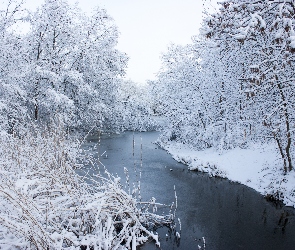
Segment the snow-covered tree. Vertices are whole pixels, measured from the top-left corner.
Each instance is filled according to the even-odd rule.
[[[294,81],[293,73],[294,69],[295,36],[294,29],[294,1],[248,1],[226,0],[220,3],[221,7],[218,13],[208,14],[204,21],[200,38],[193,40],[193,44],[184,47],[178,46],[170,47],[168,51],[163,57],[163,67],[159,75],[158,80],[153,83],[154,95],[158,98],[156,102],[162,113],[170,119],[170,128],[166,130],[166,138],[171,138],[200,148],[207,147],[228,148],[245,145],[251,141],[264,141],[275,140],[282,159],[285,172],[291,171],[293,167],[292,159],[294,154],[293,142],[294,134]]]
[[[118,77],[123,75],[127,60],[127,56],[114,48],[117,42],[118,32],[111,18],[107,15],[106,11],[99,8],[95,9],[91,17],[84,15],[78,8],[69,5],[65,0],[47,0],[30,18],[31,30],[26,36],[27,59],[30,69],[27,76],[27,90],[30,97],[30,106],[34,118],[43,120],[57,113],[68,119],[67,123],[75,121],[75,125],[89,126],[102,122],[112,110],[109,106],[113,101],[118,82]]]
[[[151,99],[151,95],[147,85],[133,82],[131,80],[123,81],[118,89],[116,97],[116,113],[115,111],[117,128],[119,130],[133,130],[145,131],[153,128],[153,123],[151,118],[152,112]]]
[[[284,172],[293,170],[292,156],[293,153],[292,144],[294,121],[294,99],[293,90],[294,54],[295,50],[294,35],[294,1],[229,1],[223,1],[219,12],[207,17],[203,32],[206,36],[217,41],[224,54],[238,49],[249,56],[240,58],[240,63],[243,67],[244,73],[240,80],[244,86],[244,91],[251,103],[251,109],[256,113],[256,125],[259,133],[273,138],[277,143],[284,165]]]
[[[20,122],[23,122],[26,118],[26,93],[23,88],[24,83],[21,78],[20,70],[22,67],[23,58],[20,52],[22,48],[21,40],[13,31],[13,26],[22,21],[23,11],[22,2],[11,0],[0,10],[0,82],[0,131],[3,129],[7,131],[13,132]]]
[[[168,48],[168,52],[162,56],[162,69],[159,73],[156,81],[150,83],[152,87],[153,91],[155,106],[159,106],[161,108],[157,112],[167,116],[169,123],[169,129],[166,129],[165,136],[168,139],[192,144],[198,147],[207,147],[208,142],[203,136],[203,131],[205,131],[208,125],[209,121],[206,102],[208,100],[204,91],[202,91],[203,87],[203,84],[200,78],[201,73],[200,58],[200,51],[195,49],[194,45],[182,46],[173,45]]]

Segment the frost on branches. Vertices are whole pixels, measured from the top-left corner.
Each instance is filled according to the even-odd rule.
[[[294,44],[295,38],[294,23],[294,1],[243,1],[227,0],[221,2],[219,12],[208,14],[204,20],[200,36],[193,39],[192,44],[185,46],[171,46],[162,58],[163,66],[158,75],[158,79],[152,83],[156,104],[169,121],[169,127],[164,132],[162,141],[174,141],[187,144],[198,149],[214,148],[220,151],[239,147],[244,148],[253,143],[275,143],[282,162],[281,169],[285,174],[293,170],[294,152],[294,121],[295,117],[294,106],[294,63],[295,55]]]
[[[35,129],[27,133],[20,138],[6,133],[1,133],[0,154],[0,244],[2,249],[81,249],[81,247],[99,249],[134,249],[149,239],[153,239],[158,246],[159,240],[157,235],[146,228],[158,225],[173,225],[173,215],[161,216],[155,214],[147,208],[143,209],[135,198],[125,192],[122,188],[118,179],[97,170],[97,174],[93,177],[90,184],[86,184],[83,178],[77,175],[74,169],[81,167],[77,162],[79,145],[71,142],[57,125],[56,129],[48,131]],[[152,200],[149,206],[154,207],[155,205]]]
[[[125,84],[124,77],[128,59],[126,54],[116,49],[119,32],[113,20],[104,9],[96,8],[89,17],[75,6],[68,4],[66,0],[47,0],[34,12],[26,11],[18,0],[11,0],[0,13],[0,55],[0,129],[15,131],[21,130],[26,120],[35,120],[40,123],[49,122],[51,118],[58,114],[63,117],[63,122],[70,128],[88,130],[94,126],[111,130],[117,130],[118,116],[125,112],[133,112],[124,108],[117,94],[121,86]],[[26,23],[31,28],[26,32],[19,32],[22,23]],[[143,116],[143,112],[138,116]]]
[[[251,105],[251,110],[257,117],[255,123],[251,124],[253,128],[275,140],[282,159],[285,173],[293,169],[294,148],[293,150],[294,126],[294,86],[294,39],[294,1],[224,1],[221,5],[220,12],[212,15],[206,19],[203,34],[209,38],[217,41],[221,49],[221,55],[229,54],[235,51],[243,51],[244,58],[240,58],[240,67],[243,72],[239,80],[243,86],[242,90],[248,99],[246,105]]]
[[[119,130],[142,131],[152,130],[156,128],[155,122],[151,118],[152,112],[152,99],[151,94],[147,85],[137,84],[131,81],[122,81],[118,89],[117,93],[116,98],[118,102],[115,114],[116,118],[117,129]]]
[[[72,142],[63,131],[73,129],[88,130],[95,127],[111,130],[140,129],[147,125],[140,123],[138,118],[149,113],[148,101],[129,98],[127,93],[134,94],[130,86],[125,90],[123,78],[128,59],[126,54],[115,49],[118,37],[118,31],[112,19],[104,9],[95,8],[91,16],[84,15],[76,6],[69,5],[66,0],[45,0],[42,6],[32,13],[24,9],[21,1],[10,0],[0,13],[0,158],[0,249],[79,249],[83,248],[106,249],[135,249],[150,238],[159,244],[158,238],[148,227],[161,224],[173,225],[173,215],[159,216],[140,205],[136,199],[125,192],[116,178],[108,174],[98,172],[92,179],[92,185],[85,183],[83,178],[75,174],[75,169],[81,167],[77,160],[80,156],[79,145]],[[30,26],[29,32],[19,32],[19,26],[23,21]],[[125,92],[126,96],[118,96],[119,91]],[[124,119],[122,127],[117,124]],[[58,117],[59,123],[52,122]],[[156,205],[153,201],[146,204]],[[144,91],[139,91],[143,97]]]

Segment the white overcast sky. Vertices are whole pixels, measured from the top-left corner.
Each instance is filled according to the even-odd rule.
[[[106,9],[109,15],[113,17],[119,29],[120,33],[118,49],[127,53],[130,58],[126,78],[141,83],[145,82],[148,79],[154,79],[155,75],[160,68],[161,64],[160,57],[170,43],[180,44],[184,45],[190,43],[192,35],[197,35],[202,20],[203,0],[77,0],[68,0],[69,3],[79,2],[79,5],[83,11],[90,12],[93,7],[98,6]],[[31,9],[34,9],[41,4],[45,1],[39,0],[27,0],[26,6]],[[216,0],[206,0],[207,4],[211,2],[216,2]]]

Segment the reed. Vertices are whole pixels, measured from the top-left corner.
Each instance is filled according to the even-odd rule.
[[[3,134],[0,139],[0,243],[1,249],[72,249],[90,248],[97,249],[130,249],[135,250],[137,246],[144,243],[149,239],[153,239],[156,245],[160,245],[158,235],[149,230],[149,225],[172,224],[173,216],[167,215],[157,215],[155,210],[151,211],[150,207],[158,205],[151,199],[145,209],[142,208],[142,204],[123,189],[119,178],[109,173],[105,169],[90,173],[85,171],[83,176],[76,174],[75,169],[83,170],[83,166],[79,160],[79,143],[72,142],[61,126],[54,124],[53,129],[34,127],[21,136]],[[95,159],[88,159],[92,164],[96,169]],[[89,180],[88,184],[85,180]]]

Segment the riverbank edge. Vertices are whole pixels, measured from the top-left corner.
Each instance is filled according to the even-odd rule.
[[[252,188],[264,196],[269,200],[274,201],[282,201],[286,206],[295,207],[295,170],[285,175],[284,175],[281,162],[278,156],[278,153],[274,144],[254,144],[250,145],[246,148],[236,148],[229,150],[225,150],[221,152],[213,149],[212,148],[200,151],[194,149],[184,144],[173,141],[164,142],[157,140],[156,142],[159,146],[170,154],[175,160],[188,166],[189,170],[207,173],[212,177],[218,177],[225,178]]]

